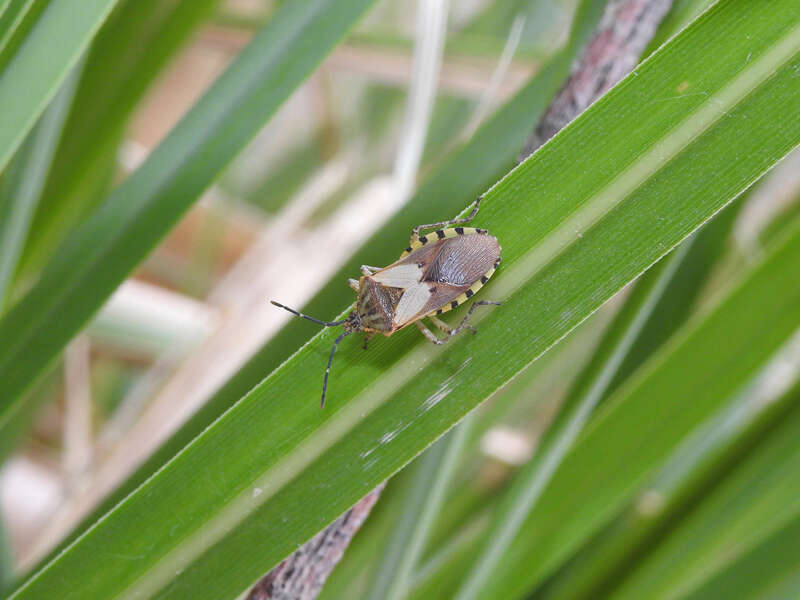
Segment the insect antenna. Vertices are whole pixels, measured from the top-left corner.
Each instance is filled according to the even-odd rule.
[[[342,325],[347,321],[347,319],[336,321],[329,322],[320,320],[309,316],[299,312],[291,308],[272,300],[271,299],[271,304],[284,309],[297,316],[308,320],[323,326],[330,327]]]
[[[338,345],[341,341],[343,339],[353,331],[345,331],[338,336],[334,342],[333,346],[330,353],[328,362],[324,378],[321,401],[321,408],[324,408],[327,387],[329,375],[333,358],[336,351]]]

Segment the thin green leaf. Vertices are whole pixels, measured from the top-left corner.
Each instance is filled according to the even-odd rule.
[[[6,0],[0,7],[0,56],[3,54],[34,3],[34,0]]]
[[[411,593],[408,595],[409,600],[425,600],[431,598],[449,598],[464,579],[465,572],[480,550],[483,535],[490,524],[491,516],[490,511],[495,507],[490,504],[487,509],[474,515],[449,539],[438,547],[438,551],[427,560],[416,572]]]
[[[800,480],[797,476],[797,465],[800,460],[800,417],[799,390],[796,386],[781,403],[792,408],[773,420],[773,427],[760,443],[742,454],[741,462],[725,480],[708,494],[694,511],[667,535],[650,555],[638,563],[613,596],[621,598],[641,598],[642,594],[666,597],[727,597],[702,594],[710,589],[726,587],[737,581],[746,589],[752,589],[769,582],[770,570],[760,574],[746,571],[731,579],[729,570],[740,563],[753,560],[749,555],[764,542],[768,543],[773,533],[793,524],[800,516]],[[737,429],[752,417],[765,410],[766,401],[759,407],[751,392],[731,413],[739,412],[744,418],[728,415],[728,421]],[[782,570],[788,566],[779,556],[768,555]],[[789,560],[796,571],[800,558],[795,551]],[[699,442],[707,447],[716,445]],[[724,434],[716,436],[723,439],[728,436]]]
[[[216,6],[218,0],[196,0],[166,3],[161,0],[122,0],[117,6],[98,33],[90,48],[76,95],[76,99],[65,128],[41,203],[36,213],[30,239],[23,256],[20,277],[24,279],[36,274],[76,223],[103,200],[111,184],[115,172],[118,149],[131,115],[152,83],[168,62]]]
[[[605,596],[627,576],[648,570],[647,552],[669,540],[674,528],[685,533],[687,545],[696,545],[697,531],[703,531],[702,538],[713,538],[708,525],[691,525],[680,521],[689,510],[705,511],[701,506],[719,493],[715,486],[754,454],[760,452],[759,444],[772,445],[776,424],[783,421],[792,410],[796,411],[800,388],[796,383],[800,374],[800,346],[796,339],[770,359],[756,376],[722,406],[718,412],[696,427],[675,449],[663,467],[638,490],[629,504],[610,526],[600,531],[556,577],[548,582],[543,598],[583,598]],[[694,559],[704,577],[709,575],[708,567],[717,559],[700,552]],[[661,564],[682,563],[686,547],[674,552],[662,552]],[[738,510],[726,511],[725,519],[731,524],[744,517]],[[671,580],[683,584],[692,579],[676,569]],[[652,593],[655,588],[639,584],[638,593],[646,589]],[[783,507],[788,500],[780,496],[778,501]],[[765,494],[773,494],[762,486],[758,487]],[[715,519],[723,513],[714,510]],[[754,532],[755,537],[763,535],[763,531]],[[724,345],[725,339],[719,339],[717,344]]]
[[[415,332],[403,330],[364,353],[358,340],[346,339],[337,356],[326,410],[318,410],[319,382],[308,375],[322,372],[334,332],[322,331],[148,480],[22,586],[15,597],[30,598],[66,591],[76,597],[168,594],[173,598],[235,595],[414,456],[745,189],[800,142],[800,118],[794,111],[800,92],[795,66],[800,57],[800,18],[792,0],[775,1],[766,7],[743,0],[730,0],[716,5],[487,193],[479,220],[503,242],[504,264],[482,294],[505,301],[500,309],[481,313],[479,336],[456,340],[444,349],[424,343]],[[800,254],[799,235],[763,264],[747,293],[747,312],[720,316],[730,334],[726,351],[733,354],[736,377],[695,371],[677,358],[664,375],[689,389],[665,398],[641,385],[622,422],[645,438],[633,454],[627,438],[602,438],[587,434],[567,459],[540,502],[535,529],[554,551],[545,562],[508,563],[530,578],[525,589],[563,556],[575,529],[586,529],[599,505],[632,484],[638,473],[709,409],[705,401],[746,375],[800,321],[800,281],[793,277]],[[581,465],[612,451],[621,453],[604,468],[587,474]],[[668,401],[689,396],[699,388],[696,405],[676,407]],[[538,514],[555,509],[557,515],[541,525]],[[652,410],[674,408],[668,419]],[[571,490],[585,490],[578,494],[563,494],[567,480]],[[702,348],[704,354],[721,356],[717,349]]]
[[[685,597],[690,600],[698,600],[710,598],[729,598],[761,600],[768,598],[777,600],[795,597],[800,589],[800,566],[798,562],[797,541],[800,536],[800,515],[776,531],[747,554],[731,564],[703,586]]]
[[[72,102],[80,67],[78,66],[59,92],[4,175],[0,187],[0,316],[7,299],[9,285],[16,270],[28,233],[33,214],[40,200],[46,176],[51,164],[67,113]]]
[[[422,554],[435,518],[441,510],[446,492],[465,444],[472,419],[468,418],[429,448],[415,465],[413,482],[408,489],[402,511],[398,514],[393,531],[387,541],[382,559],[377,568],[375,580],[367,597],[376,600],[405,598],[411,586],[411,576]]]
[[[0,380],[4,380],[4,394],[0,402],[0,440],[22,410],[22,394],[128,274],[149,251],[269,117],[363,13],[373,0],[357,0],[344,8],[332,0],[318,0],[311,3],[287,3],[246,48],[140,168],[123,183],[78,231],[67,239],[30,292],[0,322],[0,338],[7,342],[0,349]]]
[[[83,0],[78,7],[68,2],[50,2],[0,75],[0,172],[4,169],[59,88],[116,2],[116,0]]]

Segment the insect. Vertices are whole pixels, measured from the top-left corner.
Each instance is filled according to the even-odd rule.
[[[470,222],[478,212],[482,197],[478,197],[468,217],[414,227],[408,246],[397,261],[384,268],[362,265],[360,280],[349,279],[348,283],[358,294],[355,308],[345,319],[338,321],[324,321],[306,315],[275,301],[271,303],[292,313],[297,316],[327,327],[343,326],[344,330],[335,340],[329,356],[323,383],[321,404],[324,408],[328,381],[333,357],[339,344],[346,336],[358,331],[365,331],[364,350],[374,334],[381,333],[387,336],[413,323],[433,344],[443,344],[463,330],[477,331],[466,322],[477,306],[501,304],[493,301],[475,301],[458,326],[453,329],[437,316],[455,308],[473,296],[492,276],[500,262],[500,247],[497,240],[484,229],[463,227],[443,228]],[[426,317],[446,336],[439,338],[421,322]],[[436,229],[425,235],[420,235],[421,230]]]

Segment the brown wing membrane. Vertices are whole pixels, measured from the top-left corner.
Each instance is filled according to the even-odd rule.
[[[468,289],[469,285],[461,286],[456,286],[438,283],[436,284],[430,284],[433,290],[430,298],[420,312],[420,318],[449,303]]]
[[[500,249],[498,242],[493,236],[483,234],[477,235],[461,236],[444,240],[438,252],[423,276],[423,280],[460,287],[468,287],[491,269],[499,259]]]
[[[389,269],[394,266],[405,264],[416,264],[426,267],[432,263],[443,246],[448,240],[438,240],[429,243],[419,248],[385,268]]]

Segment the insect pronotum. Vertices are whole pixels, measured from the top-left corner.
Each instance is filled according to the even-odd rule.
[[[443,228],[470,222],[476,215],[483,197],[478,197],[468,217],[418,226],[412,230],[409,245],[397,261],[384,268],[361,266],[362,277],[358,280],[350,279],[348,283],[358,294],[355,308],[345,319],[338,321],[324,321],[306,315],[275,301],[271,303],[292,313],[297,316],[327,327],[343,326],[344,330],[335,340],[330,353],[323,381],[321,404],[324,407],[331,364],[338,345],[345,337],[356,331],[365,331],[364,346],[365,350],[369,339],[378,332],[387,336],[413,323],[429,341],[435,344],[443,344],[465,329],[477,333],[467,322],[476,307],[482,305],[499,305],[501,302],[475,301],[458,326],[453,329],[437,316],[455,308],[473,296],[492,276],[500,262],[500,247],[497,240],[484,229],[465,227]],[[446,335],[440,339],[420,321],[426,317]],[[420,230],[436,229],[426,235],[420,235]]]

